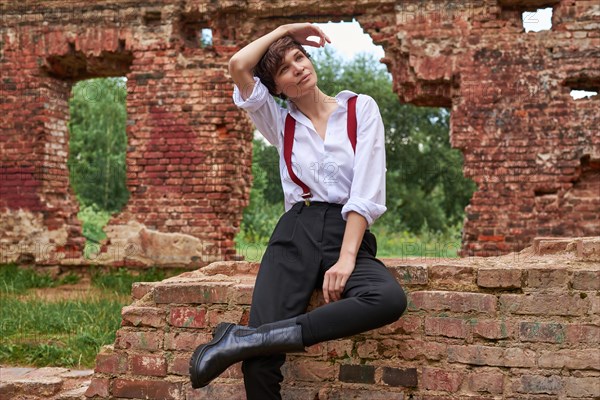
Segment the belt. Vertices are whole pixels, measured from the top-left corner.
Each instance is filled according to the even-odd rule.
[[[344,204],[332,203],[328,202],[316,201],[310,201],[310,205],[311,209],[314,205],[315,208],[322,207],[328,207],[343,208]],[[299,214],[306,205],[304,201],[301,201],[294,204],[291,209],[294,210],[298,210]]]

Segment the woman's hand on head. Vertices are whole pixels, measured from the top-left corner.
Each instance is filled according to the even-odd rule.
[[[302,45],[307,45],[315,47],[324,47],[325,42],[331,43],[330,38],[317,26],[310,23],[295,23],[283,25],[287,31],[287,32],[292,38]],[[320,39],[318,43],[311,40],[306,39],[311,36],[316,36]]]

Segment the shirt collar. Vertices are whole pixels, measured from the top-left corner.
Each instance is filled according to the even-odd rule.
[[[289,112],[295,120],[304,124],[314,129],[313,125],[309,118],[304,115],[296,106],[295,104],[288,99],[286,101]],[[341,109],[346,110],[347,108],[348,99],[353,96],[358,95],[350,90],[343,90],[336,95],[335,98],[337,102],[339,107],[334,113],[339,111]]]

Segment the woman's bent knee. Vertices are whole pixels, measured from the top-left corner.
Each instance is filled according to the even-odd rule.
[[[404,313],[407,307],[407,298],[405,293],[401,286],[395,282],[392,284],[388,284],[383,291],[383,301],[385,309],[390,313],[389,318],[391,322],[398,320]]]

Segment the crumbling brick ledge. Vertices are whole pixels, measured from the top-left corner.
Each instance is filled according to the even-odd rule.
[[[597,399],[600,395],[600,237],[580,238],[535,238],[534,245],[519,252],[498,257],[451,259],[382,259],[409,293],[409,309],[399,321],[386,327],[348,338],[315,345],[303,354],[290,354],[284,369],[283,399],[314,400],[374,399],[378,400],[415,399]],[[245,400],[240,364],[234,365],[208,387],[192,390],[188,378],[188,361],[195,347],[211,339],[211,331],[221,321],[232,321],[246,325],[254,280],[259,264],[244,262],[217,262],[203,268],[156,283],[138,283],[133,286],[133,304],[122,309],[122,323],[113,345],[104,347],[97,356],[95,372],[86,396],[93,398]],[[315,292],[310,308],[322,306],[322,298]]]

